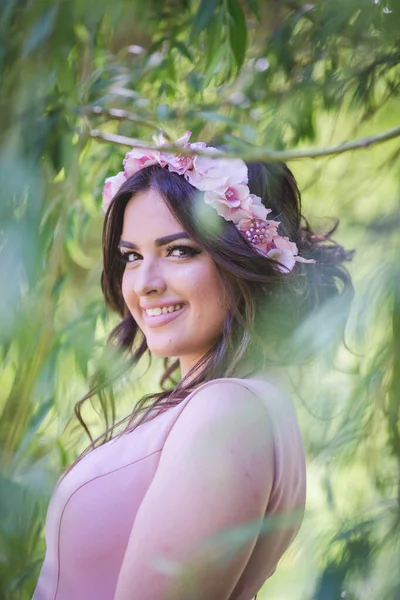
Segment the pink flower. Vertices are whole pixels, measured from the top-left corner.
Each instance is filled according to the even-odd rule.
[[[204,201],[214,207],[220,216],[239,225],[239,229],[245,231],[247,221],[249,228],[252,219],[264,219],[271,210],[264,207],[259,197],[249,193],[249,189],[246,184],[240,183],[239,184],[231,185],[214,190],[206,191],[204,197]]]
[[[189,144],[188,145],[188,146],[191,150],[196,151],[200,150],[201,151],[207,148],[207,145],[203,142],[197,142]]]
[[[149,150],[143,149],[136,147],[126,154],[123,163],[126,176],[129,177],[133,175],[137,172],[145,167],[159,163],[159,153]]]
[[[163,134],[161,133],[157,134],[154,134],[152,137],[153,141],[155,142],[156,146],[160,147],[163,146],[168,145],[168,141],[165,139]]]
[[[194,156],[187,156],[160,151],[159,162],[162,167],[168,166],[168,170],[179,174],[180,175],[184,175],[189,169],[190,171],[193,167]],[[184,148],[201,149],[207,145],[203,143],[189,144],[188,142],[191,136],[191,132],[187,131],[184,135],[176,141],[174,145]],[[166,141],[162,134],[157,135],[159,136],[152,136],[158,147],[166,146]]]
[[[184,175],[188,170],[192,169],[193,165],[193,157],[189,156],[177,155],[160,152],[160,156],[159,161],[162,167],[168,165],[168,171],[177,173],[180,175]]]
[[[249,211],[253,217],[261,219],[265,219],[267,215],[271,212],[271,209],[267,209],[262,203],[262,199],[254,194],[249,194],[250,203],[249,207]]]
[[[277,236],[273,238],[274,248],[270,250],[267,254],[268,257],[278,261],[282,266],[278,265],[277,268],[282,272],[289,272],[293,269],[296,262],[311,263],[315,263],[315,259],[305,259],[298,256],[298,249],[296,244],[290,241],[288,237],[284,236]]]
[[[263,218],[256,218],[252,217],[243,219],[236,225],[242,234],[260,253],[273,260],[278,262],[277,269],[286,273],[291,271],[297,261],[302,262],[316,262],[313,260],[308,260],[298,257],[298,249],[295,243],[290,241],[287,237],[281,236],[278,233],[279,222],[274,220],[270,220]],[[271,210],[266,208],[267,215]]]
[[[314,259],[306,259],[302,257],[298,256],[295,256],[295,258],[296,262],[300,262],[304,263],[315,264],[316,262],[316,260]]]
[[[153,136],[156,147],[153,151],[140,146],[134,148],[126,154],[124,161],[124,171],[105,180],[102,208],[106,211],[117,192],[126,179],[147,166],[156,165],[185,177],[191,185],[204,193],[204,201],[215,209],[220,216],[229,221],[233,222],[245,238],[263,255],[278,262],[277,269],[283,272],[290,272],[294,267],[296,262],[315,263],[315,260],[299,257],[297,245],[278,233],[279,222],[265,217],[272,211],[264,206],[260,197],[250,193],[248,185],[248,167],[242,159],[221,158],[222,152],[201,142],[190,144],[191,131],[186,131],[184,135],[175,142],[174,146],[183,150],[201,151],[201,155],[191,156],[169,152],[168,148],[169,142],[162,133]]]
[[[184,135],[176,141],[175,145],[178,146],[187,147],[191,144],[188,143],[192,133],[191,131],[186,131]]]
[[[220,188],[234,186],[242,183],[246,184],[248,180],[248,172],[246,164],[241,159],[229,159],[209,157],[204,156],[195,156],[193,162],[193,170],[186,172],[185,176],[192,185],[198,189],[204,191],[212,191]],[[215,148],[208,147],[204,150],[216,152]]]
[[[290,250],[286,249],[285,250],[276,248],[273,248],[267,252],[266,256],[271,259],[280,263],[275,266],[280,271],[286,273],[291,271],[294,267],[296,261],[295,257]]]
[[[247,185],[243,184],[237,184],[205,192],[204,199],[205,202],[215,208],[219,215],[227,220],[237,222],[242,219],[248,217],[250,213],[246,209],[246,199],[248,207],[250,206],[250,201],[248,200],[249,192]]]
[[[102,209],[104,213],[106,213],[111,202],[118,191],[127,178],[124,172],[119,172],[117,175],[110,177],[105,180],[105,184],[103,189],[102,198]]]
[[[282,236],[277,236],[275,240],[274,238],[274,243],[276,248],[283,251],[287,251],[291,252],[294,257],[298,254],[298,250],[297,245],[293,242],[290,241],[288,237]]]
[[[255,228],[256,226],[260,227],[262,226],[265,230],[264,235],[266,235],[270,244],[276,238],[282,239],[286,240],[288,238],[284,238],[278,234],[278,229],[280,225],[280,222],[275,220],[269,219],[262,217],[255,217],[252,215],[242,220],[238,223],[238,227],[243,234],[252,227]],[[271,209],[267,209],[263,206],[266,216],[271,212]],[[287,248],[286,244],[283,248]],[[285,243],[283,241],[283,246]]]
[[[251,217],[241,220],[237,226],[239,230],[245,238],[249,242],[262,254],[267,255],[270,250],[275,249],[274,240],[279,237],[277,231],[279,223],[276,221]],[[268,209],[266,209],[267,212],[272,212]]]

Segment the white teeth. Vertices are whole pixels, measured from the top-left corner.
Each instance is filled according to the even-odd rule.
[[[162,314],[170,313],[181,309],[183,305],[179,304],[177,305],[173,305],[166,307],[161,308],[159,307],[151,309],[146,309],[146,313],[150,316],[158,316]]]

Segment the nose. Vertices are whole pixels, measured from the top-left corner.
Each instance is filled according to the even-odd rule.
[[[161,268],[157,261],[149,259],[143,259],[138,267],[130,272],[131,278],[131,288],[137,296],[142,297],[152,294],[162,294],[166,289],[166,282]]]

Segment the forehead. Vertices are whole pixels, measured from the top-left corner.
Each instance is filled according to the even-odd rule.
[[[163,198],[157,190],[149,190],[140,192],[131,198],[125,209],[121,239],[138,243],[156,239],[179,231],[183,231],[183,227],[172,214]]]

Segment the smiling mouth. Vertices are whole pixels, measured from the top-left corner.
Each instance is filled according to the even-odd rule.
[[[163,307],[163,309],[158,308],[156,309],[151,309],[143,310],[143,317],[144,321],[149,328],[154,328],[163,326],[174,320],[178,317],[184,312],[186,308],[186,304],[178,304],[176,305],[171,305],[171,307]],[[156,314],[153,312],[156,311]]]
[[[183,308],[183,304],[179,304],[175,305],[165,306],[163,308],[157,307],[159,308],[145,309],[145,313],[150,317],[159,316],[163,314],[169,314],[178,311]]]

